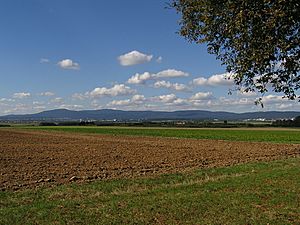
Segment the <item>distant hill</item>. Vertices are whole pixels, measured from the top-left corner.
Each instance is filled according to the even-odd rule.
[[[34,114],[16,115],[12,115],[0,116],[0,121],[55,121],[80,120],[118,120],[122,121],[127,120],[132,120],[136,121],[141,120],[215,120],[213,119],[222,120],[249,120],[253,119],[253,120],[262,118],[267,120],[282,119],[290,119],[300,115],[300,112],[292,111],[279,111],[257,112],[239,113],[235,113],[219,111],[213,112],[214,111],[197,110],[175,111],[171,112],[161,111],[127,111],[106,109],[98,110],[91,110],[75,111],[64,109],[55,109]]]

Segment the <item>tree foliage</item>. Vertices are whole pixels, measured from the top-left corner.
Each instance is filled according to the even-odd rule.
[[[300,4],[299,0],[171,0],[170,6],[174,8],[181,14],[180,26],[180,34],[190,41],[198,43],[206,43],[208,47],[208,52],[217,56],[226,67],[227,71],[234,74],[233,78],[238,88],[247,91],[257,91],[263,94],[271,90],[275,91],[292,100],[299,98],[297,91],[300,87],[299,61],[300,53],[299,41],[300,15]]]
[[[300,116],[298,116],[292,120],[291,119],[277,120],[272,123],[273,126],[289,127],[300,127]]]

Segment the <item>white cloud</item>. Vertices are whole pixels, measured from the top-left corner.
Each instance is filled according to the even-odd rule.
[[[60,66],[63,69],[67,69],[78,70],[80,69],[80,65],[76,62],[74,62],[70,59],[65,59],[63,60],[62,60],[57,63],[59,67]]]
[[[131,106],[135,105],[135,106],[143,104],[146,99],[144,96],[145,95],[134,95],[131,99],[119,100],[114,100],[107,105],[110,106]]]
[[[213,98],[213,96],[212,92],[199,92],[197,93],[190,97],[192,98],[189,99],[194,100],[209,100]]]
[[[171,103],[174,102],[177,98],[175,94],[169,94],[167,95],[163,95],[152,97],[151,100],[155,102]]]
[[[86,93],[90,96],[94,98],[98,98],[106,96],[111,97],[113,97],[121,95],[127,95],[134,94],[136,91],[127,86],[126,86],[123,84],[117,84],[112,87],[113,88],[99,87],[95,88],[93,91]]]
[[[173,69],[166,69],[168,70],[164,70],[157,73],[153,73],[145,72],[142,74],[136,73],[135,75],[128,79],[127,83],[132,84],[144,84],[147,82],[145,81],[151,80],[163,78],[172,78],[181,77],[185,77],[189,76],[189,74],[185,72]],[[176,85],[178,89],[183,88],[183,86],[179,84]]]
[[[208,78],[208,84],[214,86],[228,86],[233,85],[233,80],[228,78],[232,77],[231,74],[227,73],[223,74],[220,74],[214,75]]]
[[[34,106],[33,109],[38,110],[44,110],[47,108],[45,106],[41,105],[36,105],[38,106]]]
[[[156,78],[170,78],[181,77],[185,77],[189,76],[189,74],[185,72],[173,69],[166,69],[168,70],[164,70],[153,75]]]
[[[157,88],[166,88],[178,91],[188,91],[189,89],[186,85],[177,83],[172,83],[168,81],[158,81],[154,83],[154,87]]]
[[[207,84],[207,79],[203,77],[198,77],[200,78],[193,79],[192,83],[195,85],[200,86],[208,85]]]
[[[189,101],[186,99],[178,98],[174,100],[171,104],[172,105],[178,106],[182,106],[185,105],[185,106],[189,104]]]
[[[134,95],[131,99],[132,102],[137,103],[141,103],[146,100],[144,95]]]
[[[238,96],[247,97],[252,97],[257,96],[257,93],[253,91],[249,91],[247,92],[242,89],[243,90],[238,90],[237,93]]]
[[[122,66],[128,66],[140,64],[152,61],[153,55],[147,55],[138,51],[135,50],[120,56],[118,58],[119,61]]]
[[[156,60],[157,63],[161,63],[162,61],[162,56],[159,56]]]
[[[27,92],[22,92],[18,93],[14,93],[13,95],[13,99],[14,98],[22,99],[27,98],[31,96],[31,94]]]
[[[148,72],[146,72],[142,74],[137,73],[128,80],[127,83],[132,84],[145,84],[146,81],[151,79],[154,77]]]
[[[169,110],[192,109],[197,109],[197,107],[201,106],[205,107],[206,106],[208,101],[205,100],[210,99],[214,99],[209,97],[212,95],[209,93],[207,94],[203,93],[203,97],[201,99],[203,100],[192,100],[189,98],[187,99],[183,98],[179,98],[174,94],[170,94],[150,97],[146,98],[142,95],[134,95],[131,99],[119,100],[115,100],[109,103],[107,106],[111,107],[132,109],[133,108],[138,110],[142,109],[161,110]],[[198,99],[200,99],[199,95],[198,94]]]
[[[294,105],[291,103],[287,104],[283,103],[282,104],[278,104],[277,107],[278,109],[283,110],[287,110],[291,109]]]
[[[88,96],[84,94],[80,93],[75,93],[72,95],[72,99],[75,100],[83,100],[87,98]]]
[[[29,105],[21,103],[19,103],[15,105],[13,109],[10,109],[14,112],[22,112],[27,110],[31,107]]]
[[[55,94],[55,93],[48,91],[47,92],[43,92],[38,95],[42,96],[46,96],[49,97],[50,96],[54,96]]]
[[[51,61],[49,59],[45,58],[41,58],[40,61],[40,63],[49,63]]]
[[[156,96],[149,98],[150,101],[154,103],[163,104],[161,105],[152,106],[155,107],[161,110],[161,109],[165,109],[163,108],[168,107],[168,109],[171,109],[170,106],[186,106],[189,104],[189,100],[187,99],[179,98],[174,94],[167,94],[169,95],[164,95]],[[182,108],[185,109],[187,108]],[[176,109],[178,109],[177,107]]]
[[[236,104],[237,105],[252,105],[253,107],[254,103],[254,100],[249,98],[242,98],[237,100],[231,101],[233,100],[227,99],[227,101],[231,102],[230,101]]]
[[[34,101],[33,100],[33,105],[41,105],[46,104],[44,102]]]
[[[283,99],[283,97],[281,96],[275,95],[269,94],[271,95],[263,96],[262,98],[262,102],[265,104],[280,103],[281,103],[285,100],[286,100],[288,99]]]
[[[179,98],[172,94],[151,97],[146,100],[144,104],[147,104],[147,100],[155,104],[152,107],[153,110],[165,110],[163,109],[171,110],[194,109],[220,110],[240,112],[259,111],[263,109],[259,106],[254,105],[256,97],[253,93],[248,96],[247,95],[241,96],[237,95],[236,97],[232,96],[227,96],[216,97],[210,92],[198,92],[189,97],[185,98]],[[271,94],[263,97],[262,101],[264,104],[263,110],[267,111],[276,110],[300,110],[300,105],[296,102],[292,102],[277,95]],[[173,109],[169,107],[174,106]]]
[[[99,103],[98,99],[93,99],[95,100],[92,100],[90,104],[91,104],[91,106],[95,108],[96,106],[96,108],[100,108],[102,106],[101,103]]]
[[[107,105],[109,106],[127,106],[131,105],[130,99],[125,99],[127,100],[114,100]]]
[[[76,105],[67,104],[63,104],[58,107],[60,108],[72,110],[77,110],[82,109],[85,107],[82,105],[78,105],[74,104]]]
[[[2,98],[1,97],[0,102],[15,102],[15,100],[10,98]]]
[[[201,86],[207,85],[214,86],[229,86],[233,85],[234,82],[233,81],[232,74],[228,73],[223,73],[225,74],[220,74],[212,75],[212,76],[208,78],[200,77],[193,80],[192,82],[194,85]],[[232,79],[229,79],[230,78]]]
[[[59,97],[53,99],[49,102],[54,103],[63,103],[63,98]]]

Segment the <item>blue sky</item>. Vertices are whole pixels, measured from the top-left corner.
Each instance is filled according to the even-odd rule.
[[[179,17],[172,9],[166,9],[166,1],[156,0],[132,0],[128,1],[112,0],[108,1],[88,0],[5,0],[0,2],[0,27],[1,31],[0,40],[0,115],[29,113],[58,108],[65,108],[78,110],[110,108],[130,110],[166,110],[170,111],[188,109],[223,110],[237,112],[271,110],[300,110],[299,103],[285,100],[273,93],[268,93],[264,98],[266,108],[263,109],[254,105],[254,101],[258,96],[253,93],[247,94],[234,92],[230,97],[227,93],[232,86],[231,81],[226,81],[223,76],[229,76],[214,56],[207,53],[205,45],[198,45],[189,43],[177,34]]]

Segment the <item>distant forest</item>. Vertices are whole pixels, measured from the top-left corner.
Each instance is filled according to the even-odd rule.
[[[277,120],[271,124],[274,126],[285,127],[300,127],[300,116],[297,117],[293,120],[290,119],[286,120]]]
[[[156,121],[130,122],[96,121],[75,121],[53,122],[43,122],[39,123],[39,126],[124,126],[131,127],[129,126],[144,127],[186,127],[195,128],[199,127],[214,128],[223,128],[246,127],[300,127],[300,115],[294,119],[289,119],[277,120],[271,123],[267,124],[262,124],[247,122],[230,122],[226,120],[217,122],[205,121],[187,120],[189,121]]]

